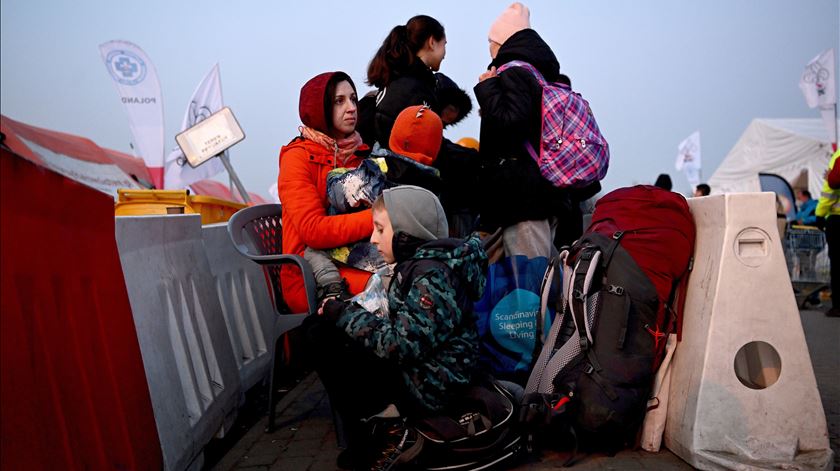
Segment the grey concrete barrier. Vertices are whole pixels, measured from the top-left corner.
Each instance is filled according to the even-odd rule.
[[[271,346],[276,336],[276,315],[274,311],[264,270],[257,264],[241,255],[233,246],[225,223],[203,225],[202,235],[212,275],[215,281],[215,287],[232,347],[234,351],[241,384],[243,391],[247,391],[267,375],[271,364]]]
[[[164,216],[116,216],[116,238],[149,388],[166,470],[200,469],[203,464],[203,448],[214,436],[222,434],[232,424],[241,391],[241,384],[236,358],[203,241],[200,215],[168,215]]]

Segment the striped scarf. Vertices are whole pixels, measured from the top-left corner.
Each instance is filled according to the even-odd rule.
[[[300,126],[299,131],[304,138],[312,141],[321,145],[327,149],[332,149],[334,152],[334,168],[340,163],[343,167],[362,143],[362,139],[359,133],[355,130],[349,137],[337,140],[315,129],[305,126]]]

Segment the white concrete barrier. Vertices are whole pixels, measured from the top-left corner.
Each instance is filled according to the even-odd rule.
[[[241,255],[233,246],[225,222],[202,226],[202,235],[212,274],[215,280],[215,287],[235,356],[243,391],[247,391],[268,374],[271,363],[271,346],[276,336],[277,318],[272,303],[265,273],[262,267]]]
[[[689,280],[682,335],[673,358],[668,410],[664,438],[667,447],[690,464],[701,469],[831,469],[832,452],[829,446],[826,422],[775,222],[775,204],[772,192],[722,195],[690,199],[689,204],[697,225],[697,237],[694,268]]]
[[[213,436],[223,432],[233,422],[241,388],[237,365],[203,243],[200,215],[169,215],[165,216],[132,216],[116,217],[116,237],[148,383],[166,470],[200,469],[203,464],[203,448]]]

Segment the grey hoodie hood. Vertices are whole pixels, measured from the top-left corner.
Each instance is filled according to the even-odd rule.
[[[447,220],[443,209],[439,200],[432,192],[417,186],[404,185],[389,189],[383,191],[384,204],[392,225],[394,234],[402,232],[425,241],[429,241],[448,237],[449,231]]]

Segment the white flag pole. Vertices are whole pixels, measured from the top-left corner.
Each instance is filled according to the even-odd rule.
[[[219,157],[226,169],[229,175],[231,180],[235,185],[242,198],[243,202],[246,204],[250,204],[251,202],[247,192],[238,177],[230,163],[228,155],[228,151],[224,151]]]

